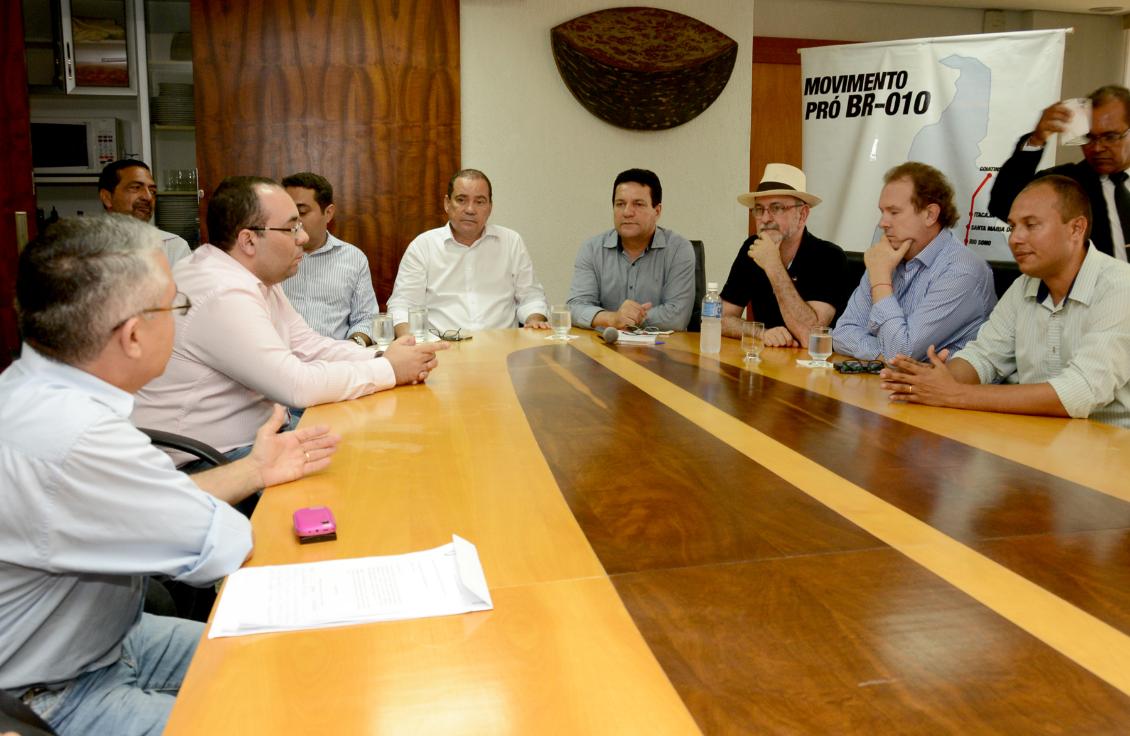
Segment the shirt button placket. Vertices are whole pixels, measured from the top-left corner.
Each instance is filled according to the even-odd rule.
[[[1061,309],[1052,313],[1049,320],[1047,331],[1047,338],[1048,350],[1046,354],[1046,364],[1047,374],[1052,377],[1057,376],[1062,372],[1062,351],[1061,347],[1063,322]]]

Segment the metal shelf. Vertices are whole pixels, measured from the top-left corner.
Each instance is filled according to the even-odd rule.
[[[89,184],[96,185],[99,179],[99,175],[60,175],[56,176],[48,175],[37,175],[32,177],[35,184],[52,185],[62,185]]]

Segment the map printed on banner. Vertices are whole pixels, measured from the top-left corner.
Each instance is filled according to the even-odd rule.
[[[852,251],[864,251],[883,234],[878,229],[878,200],[885,171],[905,161],[921,161],[941,170],[954,187],[959,219],[952,232],[988,260],[1012,260],[1007,244],[1008,226],[988,213],[989,196],[999,167],[1011,154],[1019,137],[1034,128],[1042,110],[1060,98],[1065,29],[802,48],[802,109],[805,171],[813,191],[825,200],[809,217],[811,231]],[[1046,147],[1040,169],[1054,164],[1054,144]]]

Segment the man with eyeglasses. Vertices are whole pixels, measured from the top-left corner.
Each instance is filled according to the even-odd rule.
[[[140,391],[133,418],[138,425],[188,436],[211,445],[233,458],[247,453],[256,429],[277,403],[302,409],[317,404],[352,399],[402,384],[424,381],[437,364],[435,352],[447,345],[416,345],[411,337],[396,341],[381,355],[352,342],[323,337],[310,328],[288,301],[280,285],[298,269],[307,239],[294,200],[274,181],[259,177],[228,177],[217,187],[207,207],[209,240],[173,269],[178,285],[192,300],[192,309],[177,318],[176,343],[165,373]],[[190,459],[182,453],[170,452],[178,463]]]
[[[822,199],[806,191],[806,178],[802,170],[787,164],[769,163],[755,191],[740,195],[737,201],[753,212],[757,225],[757,234],[745,240],[738,252],[720,296],[723,301],[722,334],[740,339],[743,311],[750,309],[749,319],[765,324],[764,342],[765,346],[788,347],[807,346],[809,333],[815,327],[831,325],[845,298],[847,257],[839,246],[812,235],[806,228],[810,208],[819,204]]]
[[[998,219],[1007,220],[1011,206],[1021,190],[1035,178],[1055,174],[1064,175],[1078,182],[1087,194],[1093,213],[1091,241],[1101,251],[1122,261],[1127,261],[1127,244],[1130,240],[1130,192],[1127,188],[1130,163],[1130,90],[1124,87],[1111,85],[1102,87],[1091,93],[1091,127],[1082,150],[1085,160],[1037,171],[1042,152],[1050,137],[1065,130],[1073,114],[1061,101],[1045,109],[1034,131],[1021,137],[1012,155],[1001,167],[991,193],[989,211]]]
[[[529,329],[548,329],[548,308],[543,288],[536,277],[530,256],[520,233],[488,222],[493,204],[492,186],[486,175],[477,169],[463,169],[450,177],[443,205],[448,220],[446,224],[418,235],[409,245],[400,262],[393,292],[387,303],[397,337],[409,333],[408,313],[411,308],[426,307],[431,332],[445,339],[464,339],[466,331],[516,327],[520,324]]]
[[[163,371],[173,346],[174,314],[190,306],[176,288],[156,230],[126,215],[60,220],[19,255],[17,289],[23,355],[0,376],[0,629],[0,688],[27,704],[59,734],[161,734],[204,626],[199,622],[142,613],[148,576],[161,575],[204,587],[238,569],[252,551],[250,522],[231,507],[261,486],[291,481],[327,467],[339,439],[323,426],[279,434],[286,410],[276,406],[258,430],[254,449],[245,459],[191,476],[181,473],[128,419],[135,392]]]
[[[99,176],[99,198],[106,212],[125,214],[147,223],[151,222],[156,207],[157,187],[148,165],[137,159],[122,159],[106,165]],[[192,253],[186,240],[175,234],[159,230],[162,242],[162,247],[171,265]]]
[[[337,339],[350,339],[364,347],[374,344],[372,337],[373,319],[379,310],[373,286],[367,256],[357,247],[338,238],[327,229],[336,214],[333,187],[326,178],[311,172],[300,172],[283,178],[282,185],[295,202],[308,240],[303,247],[305,255],[297,273],[284,281],[282,287],[292,305],[308,324],[320,334]]]
[[[614,328],[624,330],[639,327],[663,330],[686,330],[692,313],[695,291],[695,256],[690,242],[677,233],[657,225],[662,211],[662,187],[658,176],[650,170],[634,168],[619,173],[613,182],[612,199],[614,228],[592,237],[583,244],[576,258],[568,301],[574,325],[594,329]]]
[[[925,363],[897,355],[881,374],[892,401],[986,411],[1086,418],[1130,429],[1130,267],[1088,245],[1090,202],[1081,184],[1065,176],[1052,175],[1033,180],[1015,199],[1009,217],[1009,246],[1022,273],[1005,294],[973,341],[953,356],[931,346]]]

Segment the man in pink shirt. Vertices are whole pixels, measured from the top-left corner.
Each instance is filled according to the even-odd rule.
[[[298,408],[355,398],[402,384],[422,382],[437,365],[435,351],[449,347],[446,343],[416,345],[411,337],[396,340],[383,355],[353,343],[324,337],[313,331],[291,306],[279,284],[298,270],[306,237],[293,199],[273,181],[258,177],[228,177],[218,186],[206,210],[210,244],[203,245],[173,268],[177,287],[191,299],[191,309],[177,317],[174,352],[164,373],[139,392],[132,417],[136,425],[173,432],[203,441],[236,458],[253,442],[256,430],[270,416],[274,402]],[[173,453],[178,464],[190,458]]]

